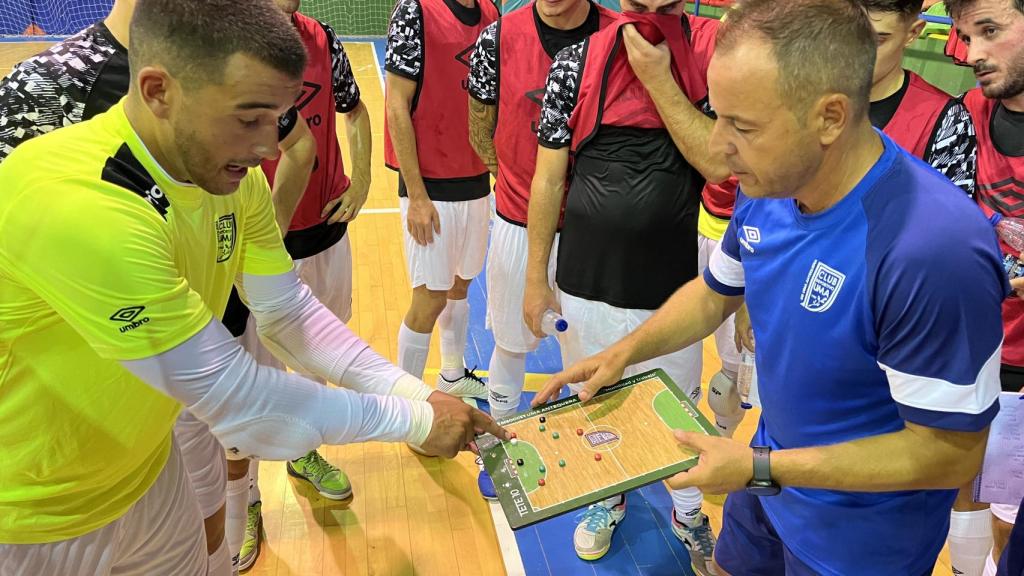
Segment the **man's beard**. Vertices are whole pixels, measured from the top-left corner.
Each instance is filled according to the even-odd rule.
[[[1016,97],[1024,92],[1024,50],[1021,50],[1017,57],[1008,62],[1006,66],[1006,79],[1000,84],[990,84],[986,86],[982,86],[983,93],[987,98],[997,100],[1003,100]],[[991,68],[982,63],[974,68],[975,74],[991,70]]]

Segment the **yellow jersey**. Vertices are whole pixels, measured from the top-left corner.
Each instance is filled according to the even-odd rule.
[[[170,450],[171,430],[181,405],[131,375],[118,361],[144,358],[167,351],[196,334],[213,318],[222,316],[234,281],[239,274],[271,275],[285,273],[293,267],[274,219],[269,186],[262,171],[250,170],[236,193],[217,197],[191,184],[175,181],[157,163],[128,122],[122,103],[95,118],[25,142],[0,166],[0,496],[0,543],[44,543],[76,537],[108,524],[126,513],[159,476]]]

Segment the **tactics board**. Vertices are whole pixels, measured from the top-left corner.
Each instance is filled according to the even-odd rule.
[[[508,430],[516,434],[515,442],[504,442],[488,434],[477,439],[485,467],[493,481],[503,510],[512,528],[517,529],[576,509],[620,493],[664,479],[696,465],[698,455],[678,444],[672,432],[677,429],[718,436],[717,430],[664,372],[658,369],[627,378],[603,390],[589,402],[583,403],[574,395],[498,421]]]

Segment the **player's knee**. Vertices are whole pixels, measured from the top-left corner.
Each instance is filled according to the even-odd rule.
[[[431,320],[431,325],[440,315],[447,304],[448,297],[446,291],[429,290],[424,286],[418,286],[413,291],[413,296],[410,308],[409,314],[418,318]]]
[[[227,464],[227,468],[228,480],[236,480],[247,476],[250,464],[250,459],[242,459],[236,460],[228,459]]]
[[[468,290],[471,280],[467,280],[456,276],[452,288],[447,291],[447,299],[454,300],[462,300],[467,298]]]
[[[713,412],[717,415],[724,416],[733,416],[741,411],[740,398],[736,387],[735,380],[728,377],[727,375],[720,371],[715,374],[710,380],[709,385],[708,403]]]
[[[226,511],[225,506],[221,506],[213,515],[204,519],[204,525],[206,537],[207,553],[212,555],[218,549],[225,537],[225,523]]]

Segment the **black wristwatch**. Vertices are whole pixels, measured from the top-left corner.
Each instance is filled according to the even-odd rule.
[[[753,477],[747,486],[747,492],[756,496],[774,496],[780,493],[780,486],[772,480],[770,470],[770,455],[771,449],[766,446],[753,446]]]

